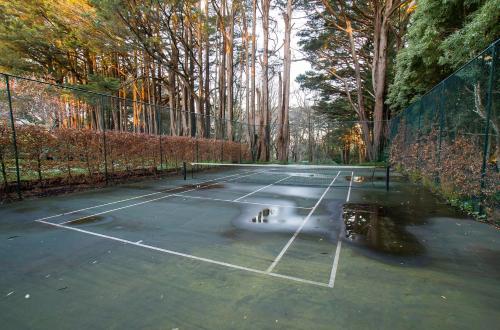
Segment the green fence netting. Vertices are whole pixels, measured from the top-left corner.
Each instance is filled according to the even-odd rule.
[[[500,51],[499,39],[480,54],[392,119],[390,127],[390,159],[393,164],[417,179],[421,179],[425,184],[440,191],[445,197],[469,211],[492,219],[498,217],[500,194],[499,158],[500,154],[500,111],[499,106],[500,88],[499,61]]]

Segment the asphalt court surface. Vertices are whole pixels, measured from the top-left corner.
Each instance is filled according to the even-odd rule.
[[[63,229],[78,231],[83,235],[92,235],[118,241],[123,240],[151,250],[159,249],[174,253],[183,254],[205,261],[245,268],[265,273],[274,273],[324,286],[332,286],[331,278],[335,265],[335,254],[340,230],[338,213],[332,212],[332,208],[339,208],[348,197],[352,188],[353,170],[346,168],[332,169],[329,175],[322,174],[320,179],[304,175],[295,170],[282,169],[277,173],[268,173],[265,168],[241,168],[222,171],[213,171],[204,175],[197,175],[196,179],[178,180],[165,185],[156,185],[151,192],[134,196],[134,189],[148,187],[122,187],[126,190],[125,199],[93,205],[88,201],[82,208],[40,218],[35,221]],[[301,184],[295,186],[294,179],[299,176]],[[257,177],[259,183],[252,182],[252,177]]]

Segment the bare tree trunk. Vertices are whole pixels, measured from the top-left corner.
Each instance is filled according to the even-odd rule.
[[[205,22],[206,25],[204,37],[205,47],[205,59],[204,63],[205,67],[205,95],[204,99],[205,103],[205,137],[210,137],[210,132],[211,128],[210,123],[210,112],[211,108],[210,99],[210,44],[208,28],[209,20],[209,10],[208,1],[205,1],[205,13],[206,17]]]
[[[204,41],[203,38],[203,17],[202,15],[198,18],[197,37],[198,45],[197,50],[198,72],[198,98],[197,107],[196,114],[197,112],[196,124],[199,130],[199,136],[205,136],[204,120],[203,119],[205,111],[204,110],[204,102],[203,98],[204,94],[203,63],[203,48],[202,46]],[[200,11],[203,12],[203,1],[200,0]],[[208,1],[205,2],[208,4]]]
[[[226,37],[227,42],[226,46],[227,68],[226,72],[227,76],[227,112],[228,116],[227,125],[227,132],[228,140],[231,141],[233,140],[233,115],[234,87],[234,74],[233,61],[234,51],[233,47],[234,35],[234,19],[236,11],[236,4],[233,0],[231,7],[231,13],[229,19],[228,27],[225,27]]]
[[[255,128],[256,122],[255,118],[256,112],[256,29],[257,21],[256,17],[257,11],[257,0],[253,0],[252,5],[252,37],[251,60],[251,95],[250,99],[251,107],[250,105],[251,111],[251,140],[252,159],[255,160],[257,154],[255,148],[256,141],[255,134],[256,136]]]
[[[179,56],[177,47],[173,44],[171,50],[172,56],[170,61],[168,77],[168,94],[169,100],[170,122],[170,127],[171,135],[178,135],[177,118],[178,113],[177,112],[177,105],[176,98],[177,100],[176,74],[176,70],[178,66]]]
[[[280,117],[278,133],[278,159],[283,162],[288,162],[289,136],[289,111],[290,89],[291,52],[290,48],[291,40],[291,29],[292,7],[292,0],[288,0],[286,12],[284,15],[285,30],[284,51],[283,85],[283,90],[281,106],[279,111]]]
[[[269,97],[269,22],[270,0],[262,0],[261,4],[262,10],[263,45],[262,75],[262,85],[261,120],[264,130],[264,135],[260,137],[260,159],[266,162],[270,160],[270,120]]]
[[[373,116],[374,118],[373,139],[372,156],[373,160],[378,160],[382,141],[382,134],[384,127],[384,105],[386,81],[388,36],[389,28],[389,21],[391,13],[391,9],[393,4],[393,0],[386,0],[385,6],[381,8],[376,8],[374,24],[374,54],[372,64],[372,79],[375,98],[375,103]]]
[[[221,32],[222,38],[221,53],[220,60],[221,62],[219,68],[219,110],[218,119],[220,124],[219,133],[219,138],[224,139],[225,124],[226,86],[225,77],[226,79],[226,54],[227,42],[225,30],[226,29],[225,18],[225,0],[222,0],[220,9],[221,13],[219,19],[219,27]]]
[[[244,57],[245,65],[245,100],[246,122],[247,128],[245,131],[247,135],[247,142],[251,145],[252,132],[250,128],[251,128],[250,108],[250,66],[249,37],[248,26],[246,12],[245,1],[243,10],[242,8],[243,38]]]
[[[370,160],[373,160],[373,151],[371,139],[370,134],[370,129],[368,123],[368,118],[366,114],[364,95],[364,91],[361,76],[361,71],[358,58],[357,51],[356,51],[352,28],[350,20],[346,19],[346,32],[348,35],[349,40],[351,49],[351,54],[353,59],[355,72],[357,93],[358,107],[358,117],[360,118],[363,134],[364,140],[367,150],[368,155]]]

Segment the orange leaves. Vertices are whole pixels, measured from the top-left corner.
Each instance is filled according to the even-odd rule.
[[[390,157],[391,163],[402,168],[406,172],[412,176],[423,179],[426,183],[431,183],[449,198],[467,200],[481,200],[487,212],[493,209],[495,202],[495,195],[499,191],[500,173],[487,167],[482,187],[482,173],[483,152],[482,148],[484,143],[483,136],[463,135],[458,132],[440,138],[438,130],[434,129],[419,137],[415,132],[413,136],[406,131],[403,123],[391,144]]]
[[[109,179],[131,176],[156,174],[162,169],[180,168],[183,162],[236,162],[250,159],[249,146],[234,142],[176,136],[162,136],[139,133],[131,133],[111,131],[101,132],[85,129],[81,130],[66,128],[60,128],[49,131],[34,125],[18,125],[16,129],[22,182],[36,181],[45,186],[50,185],[50,179],[55,184],[62,184],[61,177],[67,183],[81,183],[94,184],[104,181],[104,171],[107,166]],[[8,123],[4,121],[0,123],[0,157],[2,168],[7,170],[7,182],[15,182],[15,160],[12,146],[11,133]]]

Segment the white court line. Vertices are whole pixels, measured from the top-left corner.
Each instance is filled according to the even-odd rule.
[[[340,234],[340,230],[339,233],[336,250],[331,272],[329,282],[329,287],[333,288],[334,286],[340,255],[341,245]],[[346,202],[349,202],[352,185],[354,174],[353,170],[351,173],[351,178],[349,186],[348,194],[347,195]]]
[[[80,209],[68,212],[58,214],[51,216],[45,217],[38,219],[34,220],[47,220],[53,218],[59,217],[72,214],[83,211],[101,207],[115,204],[124,202],[141,198],[155,195],[175,190],[183,188],[181,187],[175,187],[170,189],[169,189],[158,192],[151,193],[125,199],[117,201],[107,203],[94,206]],[[214,180],[218,180],[238,175],[242,175],[240,174],[233,174],[227,176],[221,177],[199,183],[200,184],[202,184],[214,181]]]
[[[239,200],[243,199],[252,195],[269,187],[273,186],[273,185],[286,180],[292,177],[293,176],[288,176],[284,178],[263,187],[245,195],[233,200],[234,202],[238,202]]]
[[[270,273],[275,267],[279,262],[288,249],[310,218],[333,184],[340,174],[341,172],[340,170],[335,177],[330,183],[309,213],[303,221],[300,226],[284,247],[276,258],[266,271],[266,272]]]
[[[124,209],[145,204],[148,203],[164,199],[174,196],[176,194],[169,194],[164,196],[153,199],[148,200],[141,202],[127,205],[117,208],[97,213],[86,216],[79,218],[70,220],[63,222],[59,223],[62,225],[77,221],[83,220],[92,217]],[[227,182],[229,181],[246,177],[260,173],[261,172],[253,172],[253,173],[246,175],[233,178],[227,180],[219,181],[215,183],[205,186],[203,187],[209,187],[220,183],[221,182]],[[194,191],[200,188],[199,186],[198,186],[194,188],[189,190],[183,191],[186,192]]]
[[[253,202],[239,201],[222,199],[212,198],[207,197],[195,196],[180,194],[173,194],[173,196],[180,197],[184,197],[194,199],[210,200],[215,201],[234,203],[243,204],[249,204],[262,206],[275,207],[289,208],[298,209],[304,209],[309,210],[313,208],[311,207],[302,207],[276,204],[260,203]]]
[[[351,174],[351,179],[349,184],[349,188],[346,200],[346,202],[349,202],[350,196],[352,185],[354,175],[354,171],[352,171]]]
[[[226,267],[250,272],[280,278],[287,279],[298,282],[315,285],[323,287],[328,287],[328,284],[294,277],[260,270],[219,261],[207,258],[199,257],[171,250],[161,248],[141,243],[141,241],[135,242],[111,236],[97,233],[77,228],[67,226],[60,224],[53,223],[41,220],[34,220],[37,222],[56,227],[74,231],[111,240],[120,242],[126,244],[148,249],[195,260]]]
[[[340,237],[338,237],[338,241],[336,249],[335,254],[334,260],[328,286],[331,288],[334,288],[335,278],[336,278],[336,274],[338,267],[339,259],[340,255],[341,245]]]

